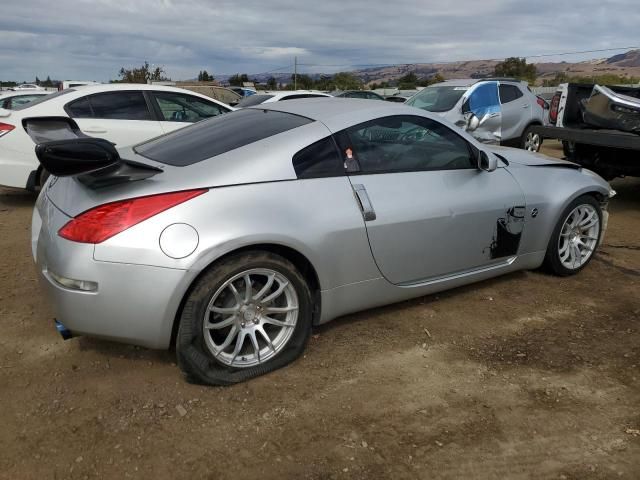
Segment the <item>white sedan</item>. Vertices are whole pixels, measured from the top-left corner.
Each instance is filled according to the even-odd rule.
[[[191,124],[195,122],[231,111],[232,107],[201,94],[174,87],[138,84],[106,84],[104,85],[86,86],[79,89],[70,88],[19,107],[11,111],[0,108],[0,185],[35,190],[44,183],[47,173],[40,166],[34,151],[35,144],[49,139],[38,137],[36,125],[28,132],[26,119],[41,117],[62,117],[71,118],[85,135],[107,139],[120,147],[133,145]]]
[[[243,108],[260,104],[289,100],[319,97],[331,97],[331,95],[321,92],[315,91],[297,90],[295,91],[284,91],[260,93],[248,96],[239,101],[236,106],[239,108]]]

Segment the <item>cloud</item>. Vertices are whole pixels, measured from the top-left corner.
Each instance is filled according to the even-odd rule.
[[[0,17],[0,37],[3,41],[0,57],[0,79],[31,80],[36,76],[63,79],[109,80],[116,77],[119,68],[138,66],[144,61],[164,67],[168,75],[175,79],[194,78],[202,68],[214,73],[257,73],[275,70],[291,71],[295,55],[303,72],[333,72],[363,65],[499,58],[627,46],[637,43],[637,23],[631,12],[637,8],[636,1],[612,0],[604,4],[600,1],[585,0],[577,6],[571,2],[506,0],[439,2],[422,2],[415,0],[352,2],[329,0],[299,4],[294,9],[289,1],[273,0],[267,3],[255,0],[209,2],[205,0],[139,0],[132,2],[109,0],[24,0],[3,5]]]

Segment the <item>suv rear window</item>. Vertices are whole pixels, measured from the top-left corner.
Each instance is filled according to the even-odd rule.
[[[252,106],[260,104],[273,97],[275,95],[263,94],[254,94],[244,98],[238,102],[237,107],[241,108],[246,107]]]
[[[191,126],[181,129],[139,145],[134,148],[137,153],[158,162],[174,166],[187,166],[298,127],[312,122],[312,120],[301,116],[277,111],[254,109],[240,110],[199,122]]]

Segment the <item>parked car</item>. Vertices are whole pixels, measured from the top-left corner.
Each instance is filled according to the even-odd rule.
[[[44,90],[43,88],[35,84],[20,84],[13,87],[9,89],[15,91],[28,90]]]
[[[88,81],[65,80],[59,83],[58,88],[59,91],[64,90],[70,88],[76,88],[91,85],[100,85],[100,82]]]
[[[138,84],[103,84],[105,85],[84,86],[78,89],[69,88],[16,108],[12,111],[0,110],[0,185],[36,190],[43,183],[48,173],[40,167],[34,152],[34,143],[23,124],[25,119],[54,116],[73,118],[82,132],[88,135],[104,138],[120,146],[132,145],[188,125],[197,121],[231,111],[232,107],[200,94],[172,87]],[[36,123],[31,122],[32,128],[37,129]]]
[[[286,100],[290,100],[306,98],[323,97],[331,97],[331,95],[320,92],[300,90],[294,91],[284,91],[260,93],[241,99],[236,106],[239,108],[243,108],[260,104],[265,103],[277,102]]]
[[[227,384],[242,381],[286,365],[302,354],[313,326],[356,311],[417,297],[517,270],[545,267],[559,275],[574,275],[588,264],[602,238],[607,222],[606,204],[613,192],[602,178],[576,165],[529,152],[486,145],[429,112],[402,105],[346,99],[340,101],[304,100],[263,104],[233,112],[119,151],[108,142],[87,138],[44,143],[36,147],[40,161],[54,175],[38,198],[32,221],[32,250],[42,281],[52,301],[62,336],[87,335],[163,349],[176,344],[178,363],[190,380],[211,384]],[[59,128],[53,120],[40,124],[39,135],[49,139]],[[78,131],[70,118],[68,131]]]
[[[371,91],[361,90],[352,90],[346,91],[338,92],[332,96],[343,98],[371,99],[372,100],[384,100],[384,97],[376,93]]]
[[[533,132],[532,126],[544,124],[544,102],[531,92],[526,83],[513,79],[461,79],[459,80],[449,80],[426,87],[408,100],[406,104],[439,114],[456,125],[471,132],[474,137],[485,143],[520,147],[532,151],[539,151],[543,140],[539,134]]]
[[[0,108],[7,110],[11,110],[41,98],[52,93],[43,90],[41,91],[18,91],[0,92]]]

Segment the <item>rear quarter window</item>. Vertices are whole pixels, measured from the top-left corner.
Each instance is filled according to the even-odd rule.
[[[181,129],[139,145],[134,148],[135,152],[154,161],[174,166],[187,166],[304,125],[313,122],[309,118],[282,112],[257,109],[240,110],[199,122],[191,126]]]

